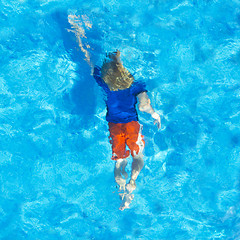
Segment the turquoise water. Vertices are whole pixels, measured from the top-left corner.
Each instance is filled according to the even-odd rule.
[[[170,1],[162,0],[128,1],[104,0],[98,1],[2,0],[0,4],[0,50],[1,54],[0,91],[0,239],[18,240],[23,239],[73,239],[168,239],[172,240],[205,239],[240,239],[239,190],[240,166],[240,81],[240,0],[200,0]],[[139,113],[146,141],[145,156],[145,165],[137,181],[137,188],[131,208],[122,212],[118,210],[120,203],[113,175],[114,162],[110,160],[111,155],[103,94],[91,76],[88,66],[67,21],[68,14],[77,14],[87,37],[81,41],[91,46],[89,50],[95,63],[100,65],[106,52],[120,49],[125,67],[137,78],[146,82],[152,104],[162,118],[162,128],[159,132],[148,115]]]

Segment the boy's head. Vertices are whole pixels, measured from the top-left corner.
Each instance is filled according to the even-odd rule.
[[[109,53],[106,58],[102,66],[101,71],[101,76],[105,83],[107,84],[111,91],[113,91],[122,90],[130,87],[134,80],[133,76],[130,73],[126,68],[124,68],[120,60],[120,51],[117,50],[117,52]]]

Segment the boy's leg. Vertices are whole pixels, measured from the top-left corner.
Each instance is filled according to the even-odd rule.
[[[122,191],[120,190],[125,190],[126,179],[128,178],[128,174],[126,173],[125,168],[127,164],[127,160],[125,159],[120,159],[116,160],[114,171],[114,175],[116,183],[119,185],[119,190]],[[123,175],[125,178],[125,179],[122,177]]]
[[[129,151],[126,151],[125,136],[122,125],[124,124],[119,124],[109,123],[110,138],[110,142],[112,146],[112,160],[116,160],[115,161],[114,175],[116,183],[118,184],[120,188],[119,190],[125,190],[125,188],[126,180],[121,176],[124,176],[127,180],[128,176],[126,172],[125,168],[127,164],[127,160],[125,159],[130,155]]]
[[[141,127],[139,123],[137,122],[133,122],[129,124],[128,130],[128,134],[129,138],[127,144],[131,150],[132,155],[133,159],[132,165],[131,178],[129,182],[126,187],[129,193],[131,193],[136,188],[136,184],[135,182],[138,176],[144,165],[143,156],[144,145],[145,145],[142,134],[141,133]]]
[[[131,180],[134,180],[134,182],[137,178],[144,165],[143,156],[142,152],[141,154],[140,154],[137,156],[133,157],[132,168],[131,176]]]
[[[136,184],[135,182],[138,176],[144,165],[143,156],[142,152],[141,154],[140,152],[137,156],[133,157],[132,168],[131,174],[131,178],[129,182],[126,187],[129,193],[130,193],[134,190],[136,189]]]
[[[133,157],[132,168],[131,177],[130,181],[126,186],[127,191],[125,193],[123,196],[122,201],[122,203],[119,209],[123,211],[124,209],[129,208],[129,206],[134,197],[135,196],[131,193],[136,189],[136,185],[135,181],[137,178],[140,172],[143,167],[144,163],[143,160],[143,156],[142,152],[137,155],[138,156]]]

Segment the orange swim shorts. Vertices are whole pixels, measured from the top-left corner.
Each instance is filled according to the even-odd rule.
[[[141,128],[140,124],[136,121],[131,121],[133,122],[125,123],[109,123],[110,138],[110,142],[112,145],[112,160],[117,160],[123,158],[127,158],[130,154],[131,150],[131,154],[134,158],[134,156],[138,155],[139,151],[142,151],[144,147],[145,143],[143,139],[143,135],[141,133]],[[126,144],[130,150],[130,151],[126,149]]]

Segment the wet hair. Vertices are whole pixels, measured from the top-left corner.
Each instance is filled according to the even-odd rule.
[[[101,69],[101,76],[104,81],[108,86],[111,91],[116,91],[125,89],[129,88],[132,84],[134,80],[134,78],[130,72],[124,67],[120,60],[120,53],[119,51],[107,54]]]

